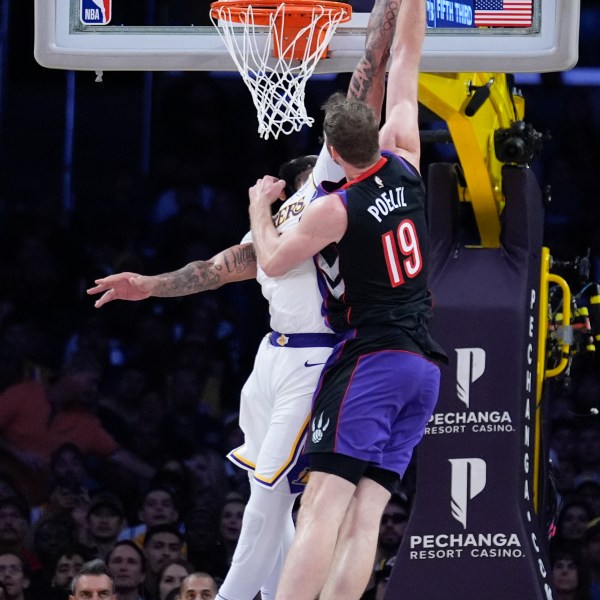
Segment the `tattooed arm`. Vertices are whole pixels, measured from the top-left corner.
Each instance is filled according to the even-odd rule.
[[[387,65],[390,55],[390,49],[396,26],[396,21],[401,0],[376,0],[367,25],[365,48],[363,55],[353,73],[347,94],[347,98],[356,98],[365,102],[371,106],[380,120],[385,90],[385,77]]]
[[[418,95],[419,67],[426,28],[426,12],[425,3],[420,0],[402,0],[396,24],[395,36],[387,85],[386,122],[380,133],[380,146],[402,156],[419,170],[420,144],[418,114]]]
[[[97,308],[115,299],[134,301],[142,300],[151,297],[177,297],[219,288],[224,284],[256,278],[256,255],[252,243],[245,243],[228,248],[206,261],[194,261],[176,271],[152,276],[146,276],[128,272],[121,273],[95,280],[96,285],[86,291],[91,295],[100,293],[104,294],[94,303]]]

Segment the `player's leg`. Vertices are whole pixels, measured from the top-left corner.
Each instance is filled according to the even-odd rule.
[[[324,587],[320,595],[320,600],[348,600],[359,599],[367,586],[372,570],[375,557],[381,517],[391,493],[384,487],[368,477],[363,477],[358,485],[340,529],[331,568]]]
[[[390,492],[408,466],[414,448],[419,441],[435,406],[439,385],[439,368],[422,357],[408,353],[384,353],[379,359],[389,366],[385,371],[394,375],[386,387],[385,377],[379,377],[376,384],[374,378],[359,369],[354,373],[354,398],[351,389],[346,398],[360,404],[361,377],[372,383],[368,397],[372,405],[371,415],[382,432],[387,432],[388,441],[381,446],[381,467],[369,466],[359,484],[341,528],[333,562],[326,584],[320,596],[320,600],[354,600],[360,598],[369,580],[375,556],[381,516],[390,496]],[[396,415],[387,428],[383,415],[393,416],[395,407]],[[369,428],[366,413],[362,421],[364,428]],[[380,416],[374,407],[378,405],[382,407]],[[398,381],[404,382],[401,386],[396,385]],[[386,392],[386,388],[397,393]]]
[[[266,360],[261,363],[266,380],[262,396],[255,394],[250,398],[244,398],[249,412],[261,405],[268,407],[261,415],[260,422],[251,427],[250,415],[244,422],[247,426],[245,448],[259,448],[254,465],[250,499],[245,510],[240,536],[229,572],[219,592],[221,598],[228,600],[251,600],[268,581],[271,589],[276,587],[275,579],[279,573],[275,568],[280,554],[288,547],[292,508],[297,495],[305,486],[297,483],[295,470],[300,468],[298,461],[304,442],[312,395],[319,377],[319,369],[305,368],[304,363],[308,359],[324,363],[330,352],[330,348],[275,348],[271,346],[265,349]],[[259,430],[265,432],[262,438],[252,435]],[[284,533],[287,537],[285,547],[282,538]]]
[[[277,589],[286,557],[292,544],[295,533],[295,527],[291,513],[285,528],[281,533],[281,541],[280,548],[275,565],[271,573],[261,588],[261,596],[262,600],[275,600]]]
[[[240,535],[229,571],[219,591],[217,598],[221,600],[252,600],[261,587],[272,574],[282,548],[282,532],[288,529],[292,509],[296,495],[291,493],[285,478],[275,489],[266,489],[255,481],[251,481],[251,495],[245,509]]]
[[[356,487],[353,483],[339,476],[319,471],[311,471],[310,477],[306,490],[303,494],[300,510],[298,515],[296,535],[285,563],[280,583],[277,592],[276,600],[314,600],[324,585],[333,557],[338,534]]]

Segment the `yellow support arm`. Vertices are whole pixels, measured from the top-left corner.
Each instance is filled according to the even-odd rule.
[[[471,202],[479,231],[482,247],[491,248],[499,247],[500,225],[499,218],[503,205],[501,172],[502,164],[494,154],[494,130],[501,128],[507,128],[515,121],[524,119],[524,102],[521,96],[513,96],[508,87],[506,75],[497,73],[421,73],[419,77],[419,102],[446,121],[466,179],[466,188],[461,197]],[[467,116],[465,112],[477,88],[488,86],[489,97],[472,116]]]

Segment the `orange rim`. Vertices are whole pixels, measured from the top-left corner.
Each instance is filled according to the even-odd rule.
[[[222,10],[226,11],[228,21],[239,23],[244,23],[243,17],[248,13],[248,8],[252,8],[255,25],[266,26],[270,24],[270,17],[278,8],[280,4],[284,4],[285,30],[292,30],[302,28],[314,20],[314,10],[317,6],[327,9],[337,16],[345,12],[339,23],[350,21],[352,14],[351,5],[345,3],[328,0],[292,0],[279,3],[268,0],[220,0],[211,3],[211,17],[218,19],[223,19]]]

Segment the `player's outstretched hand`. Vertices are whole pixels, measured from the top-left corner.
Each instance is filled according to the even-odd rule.
[[[145,276],[130,272],[124,272],[95,280],[96,286],[92,287],[87,290],[87,294],[91,295],[100,293],[104,293],[95,303],[95,307],[99,308],[110,301],[119,299],[121,300],[136,301],[145,299],[151,296],[151,283],[152,277]]]

